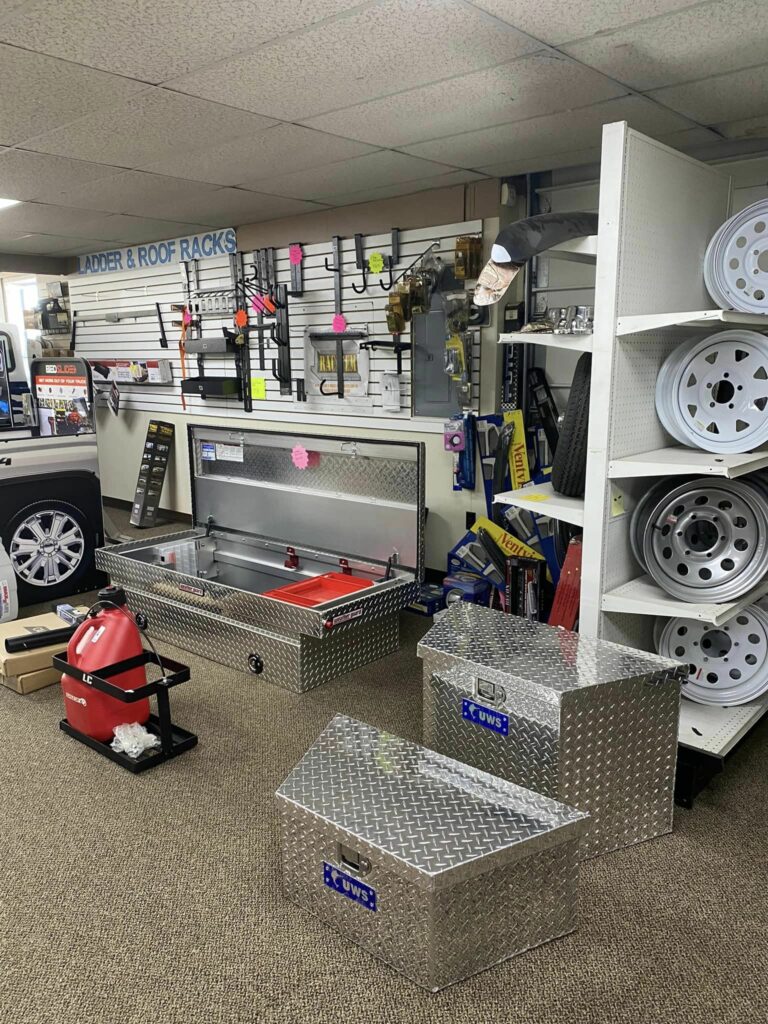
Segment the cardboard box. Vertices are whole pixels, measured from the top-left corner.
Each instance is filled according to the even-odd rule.
[[[10,686],[6,680],[51,668],[52,656],[66,650],[66,642],[61,642],[31,651],[9,654],[4,647],[6,639],[26,634],[32,634],[66,627],[66,623],[54,613],[47,613],[0,624],[0,682]],[[16,689],[15,683],[11,688]]]
[[[16,676],[0,676],[0,683],[20,694],[28,694],[34,691],[59,683],[61,679],[61,674],[53,666]]]

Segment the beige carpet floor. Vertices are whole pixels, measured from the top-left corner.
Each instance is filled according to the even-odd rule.
[[[168,653],[192,665],[193,680],[173,693],[174,719],[199,734],[199,747],[175,761],[135,778],[58,731],[62,704],[57,686],[25,697],[0,687],[0,1020],[5,1024],[241,1024],[338,1024],[450,1024],[739,1024],[766,1020],[768,1000],[768,723],[756,732],[690,811],[678,810],[674,835],[587,863],[582,872],[580,930],[434,996],[424,992],[288,903],[280,892],[278,834],[273,791],[335,712],[343,712],[417,740],[421,730],[421,678],[414,647],[428,620],[405,614],[400,653],[299,697],[168,647]]]

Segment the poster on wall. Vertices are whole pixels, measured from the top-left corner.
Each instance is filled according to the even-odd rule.
[[[94,432],[91,387],[87,367],[81,360],[61,360],[57,361],[35,360],[32,365],[33,388],[37,407],[39,434],[43,437],[80,435]]]

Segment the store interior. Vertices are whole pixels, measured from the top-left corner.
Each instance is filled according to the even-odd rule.
[[[0,1023],[257,1022],[261,1024],[519,1021],[523,1024],[732,1024],[761,1019],[766,999],[765,857],[768,712],[768,73],[762,5],[752,0],[637,0],[633,3],[424,0],[119,4],[114,0],[9,0],[0,18],[0,580],[0,863]]]

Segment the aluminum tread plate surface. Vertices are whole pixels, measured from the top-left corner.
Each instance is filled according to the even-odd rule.
[[[585,815],[543,796],[355,720],[337,715],[277,791],[278,795],[359,840],[387,860],[392,869],[424,885],[443,886],[488,869],[495,863],[509,862],[573,838],[583,830]]]
[[[96,565],[109,574],[112,582],[147,595],[175,601],[181,606],[282,633],[312,636],[325,639],[347,631],[356,630],[363,624],[397,612],[415,600],[421,590],[417,581],[404,581],[379,589],[374,587],[371,595],[364,591],[358,596],[334,605],[332,614],[336,620],[354,612],[360,613],[328,630],[322,625],[329,612],[304,608],[256,594],[209,579],[204,579],[132,557],[132,553],[154,546],[145,540],[110,546],[96,550]],[[197,539],[200,535],[196,530],[162,537],[157,544],[164,547]]]
[[[365,624],[353,633],[341,634],[322,641],[306,636],[292,637],[274,633],[200,610],[191,610],[175,602],[126,588],[126,596],[133,611],[146,613],[151,636],[247,674],[247,679],[255,684],[268,683],[296,693],[301,693],[396,651],[399,645],[399,617],[396,613]],[[257,676],[249,670],[249,657],[256,653],[263,661],[264,671]]]
[[[681,670],[677,663],[629,652],[625,661],[620,647],[601,640],[588,640],[536,623],[514,620],[509,627],[493,631],[480,644],[493,645],[495,665],[502,665],[503,636],[514,634],[518,648],[503,667],[488,669],[482,663],[468,659],[467,617],[459,616],[460,630],[450,643],[443,628],[448,616],[438,624],[442,635],[436,644],[431,643],[434,626],[418,647],[424,662],[424,740],[437,751],[591,813],[580,848],[585,859],[665,834],[672,829]],[[484,704],[477,692],[477,679],[491,680],[504,690],[492,708],[508,716],[508,735],[504,736],[462,718],[462,700],[468,697]],[[589,684],[580,656],[586,650],[593,665],[614,671],[625,664],[632,674]],[[492,615],[504,621],[508,616],[478,608],[485,615],[470,617],[475,623]],[[608,662],[593,655],[602,648],[610,650]],[[525,679],[515,674],[524,668]],[[479,646],[470,647],[474,658]]]
[[[378,910],[374,913],[333,892],[323,883],[323,862],[343,868],[338,859],[339,832],[330,824],[319,819],[283,799],[279,803],[282,837],[282,889],[289,899],[418,984],[433,992],[536,946],[572,931],[577,925],[579,863],[577,838],[519,861],[498,867],[488,874],[436,891],[415,885],[393,870],[390,861],[373,858],[370,870],[362,879],[376,891]]]
[[[641,676],[682,671],[679,663],[598,639],[592,638],[464,602],[457,602],[423,637],[416,650],[423,658],[431,653],[442,654],[476,667],[479,672],[492,669],[529,687],[534,696],[557,700],[566,692]]]

